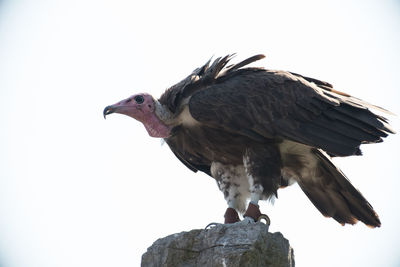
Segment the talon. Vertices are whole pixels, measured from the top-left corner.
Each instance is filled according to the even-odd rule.
[[[218,225],[220,224],[218,223],[213,222],[211,223],[210,223],[203,229],[207,230],[217,226]]]
[[[266,214],[262,214],[258,217],[257,222],[262,222],[260,221],[264,219],[266,224],[269,226],[271,222],[269,216],[266,215]]]

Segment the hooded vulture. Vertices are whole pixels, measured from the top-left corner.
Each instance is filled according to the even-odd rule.
[[[332,84],[290,72],[251,67],[247,65],[263,58],[263,55],[256,55],[236,64],[228,65],[233,55],[228,55],[208,62],[201,67],[194,70],[188,77],[168,89],[158,100],[146,93],[136,94],[104,109],[103,116],[113,113],[124,114],[142,122],[150,136],[164,139],[174,154],[186,167],[195,172],[201,171],[215,179],[227,202],[228,207],[225,213],[225,223],[235,223],[240,221],[238,213],[243,214],[244,218],[242,222],[250,223],[258,220],[261,215],[258,204],[259,200],[266,200],[277,197],[277,190],[297,182],[309,199],[324,216],[331,217],[341,224],[355,224],[358,220],[371,227],[379,227],[381,223],[377,214],[369,203],[331,160],[331,157],[342,157],[361,154],[360,145],[379,142],[390,133],[394,133],[386,119],[372,111],[390,112],[344,93],[334,90]]]

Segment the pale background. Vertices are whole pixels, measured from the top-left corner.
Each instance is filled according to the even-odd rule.
[[[205,227],[209,222],[222,222],[226,204],[214,181],[203,174],[195,174],[182,165],[159,140],[150,138],[142,125],[128,117],[113,115],[105,121],[102,117],[103,108],[134,93],[146,91],[157,97],[168,87],[179,81],[211,57],[236,52],[238,61],[254,54],[265,53],[268,58],[256,64],[267,68],[288,70],[331,82],[338,89],[387,108],[400,115],[400,1],[181,1],[104,1],[92,0],[46,1],[2,0],[0,7],[0,265],[6,267],[139,266],[141,255],[156,239],[177,232]],[[391,136],[383,144],[363,146],[364,156],[335,160],[376,209],[382,219],[382,228],[371,230],[361,223],[354,226],[341,226],[333,220],[324,218],[297,186],[280,191],[275,206],[263,202],[262,208],[272,219],[270,230],[282,232],[294,248],[297,266],[400,266],[400,189],[399,137]],[[394,128],[400,130],[399,118],[390,116]]]

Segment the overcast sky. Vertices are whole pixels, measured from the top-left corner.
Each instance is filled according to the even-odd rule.
[[[141,256],[156,239],[173,233],[206,227],[209,222],[222,222],[226,204],[213,179],[203,174],[193,173],[180,163],[160,140],[149,137],[141,124],[128,117],[113,115],[105,121],[101,115],[104,107],[138,92],[148,92],[157,97],[168,87],[179,81],[210,58],[236,52],[238,60],[263,52],[268,57],[256,64],[267,68],[288,70],[333,83],[336,88],[400,114],[400,33],[400,5],[398,1],[251,1],[237,3],[233,1],[139,1],[50,0],[46,1],[2,0],[0,7],[0,267],[139,266]],[[370,229],[361,223],[343,227],[331,219],[324,218],[296,185],[280,191],[276,204],[262,203],[261,210],[272,218],[271,232],[281,231],[294,247],[296,266],[400,266],[400,260],[400,197],[399,136],[390,136],[383,144],[363,146],[364,156],[334,160],[370,202],[381,217],[382,228]],[[400,130],[399,117],[389,116],[395,129]]]

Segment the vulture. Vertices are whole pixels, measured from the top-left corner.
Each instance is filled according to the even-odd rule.
[[[331,161],[331,157],[342,157],[361,154],[360,145],[381,142],[383,138],[394,132],[386,118],[375,113],[377,111],[391,114],[389,111],[337,90],[329,83],[290,72],[247,66],[265,56],[256,55],[236,64],[229,63],[234,55],[229,55],[209,61],[201,67],[196,69],[187,77],[167,90],[157,99],[146,93],[136,94],[115,104],[107,106],[103,112],[104,116],[114,113],[124,114],[141,122],[151,137],[163,138],[177,158],[188,168],[194,172],[201,171],[215,179],[220,190],[223,194],[228,206],[224,216],[226,224],[237,223],[252,223],[262,218],[258,203],[262,200],[270,200],[277,197],[277,191],[296,182],[314,205],[324,216],[331,217],[341,224],[354,224],[359,221],[372,228],[381,226],[380,219],[370,204],[352,184],[341,170]],[[239,214],[243,214],[243,221],[239,219]]]

